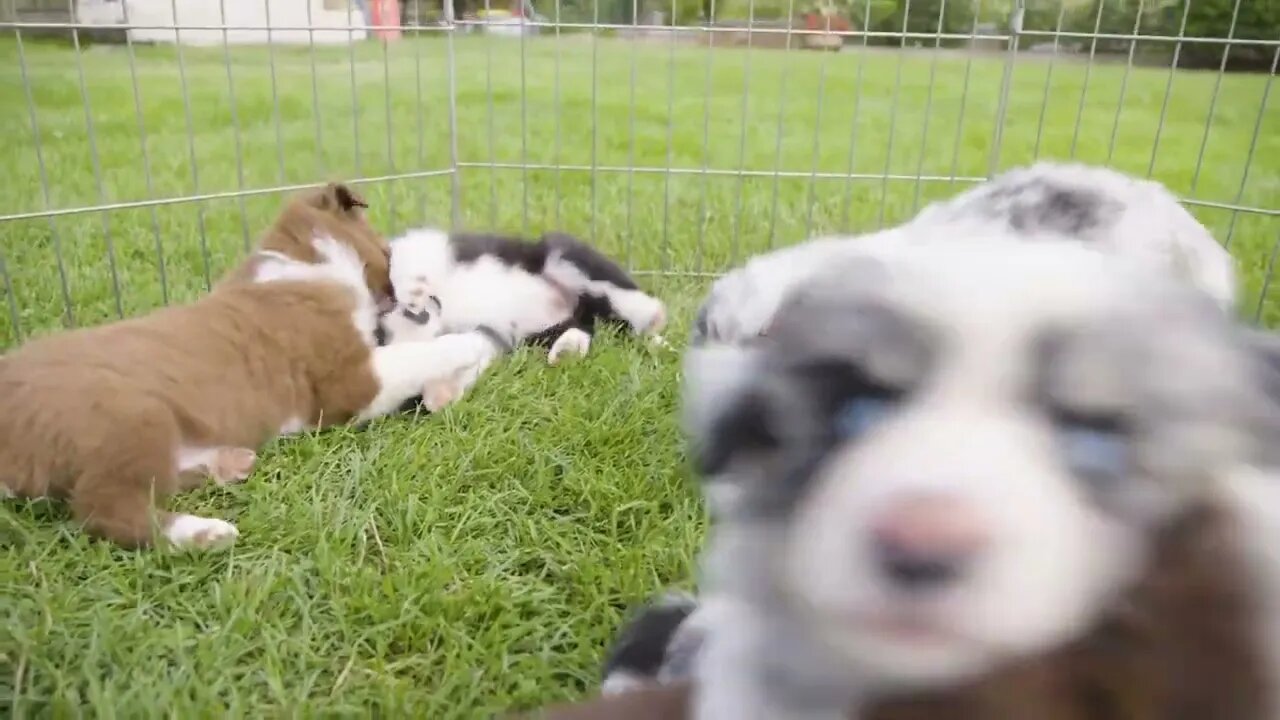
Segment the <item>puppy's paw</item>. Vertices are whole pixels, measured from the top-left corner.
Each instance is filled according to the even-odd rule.
[[[422,275],[416,275],[404,282],[402,287],[395,287],[395,294],[401,308],[408,315],[431,313],[438,313],[442,311],[442,305],[437,297],[432,293],[432,289],[426,277]]]
[[[591,336],[580,328],[570,328],[558,337],[551,347],[548,356],[548,363],[555,366],[563,356],[583,357],[588,353],[591,342]]]
[[[648,336],[647,342],[649,347],[656,350],[674,350],[673,346],[661,335],[656,333]]]
[[[463,394],[461,384],[452,378],[444,380],[432,381],[424,385],[421,405],[430,412],[435,413],[456,400]]]
[[[609,298],[616,312],[631,325],[634,331],[639,334],[656,334],[665,328],[667,321],[667,312],[664,304],[656,298],[638,290],[614,292]]]
[[[653,311],[651,315],[649,323],[640,331],[654,336],[661,340],[661,337],[657,335],[666,327],[668,319],[667,312],[664,304],[655,298],[649,298],[653,303]]]
[[[211,464],[210,474],[215,483],[219,485],[225,485],[245,481],[251,473],[256,462],[256,453],[251,448],[218,448]]]
[[[234,543],[239,533],[235,526],[222,520],[183,514],[177,514],[172,516],[168,525],[164,530],[165,537],[175,548],[188,549],[213,550],[228,547]]]

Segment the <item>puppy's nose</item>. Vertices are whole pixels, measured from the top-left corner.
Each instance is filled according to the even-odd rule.
[[[417,324],[422,325],[428,323],[431,318],[430,312],[426,310],[416,310],[406,307],[401,310],[403,316]]]
[[[990,541],[987,529],[979,513],[962,500],[950,497],[929,495],[906,498],[895,502],[876,517],[871,527],[872,549],[877,567],[882,576],[897,589],[914,593],[940,591],[962,578],[974,560]]]

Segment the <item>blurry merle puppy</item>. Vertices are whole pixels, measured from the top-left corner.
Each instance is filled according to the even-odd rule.
[[[698,720],[875,720],[1049,718],[1056,720],[1230,718],[1261,720],[1280,717],[1280,408],[1274,396],[1280,345],[1272,335],[1241,327],[1204,293],[1144,263],[1064,239],[1025,244],[998,228],[974,228],[874,249],[816,275],[784,297],[767,336],[745,346],[706,344],[685,352],[683,412],[698,475],[737,489],[734,502],[722,504],[702,556],[700,598],[668,596],[641,609],[620,635],[604,671],[606,695],[649,684],[692,685],[688,717]]]
[[[588,244],[564,233],[549,233],[536,240],[482,233],[449,233],[429,228],[414,229],[391,242],[391,277],[396,300],[395,306],[380,317],[379,332],[382,344],[425,339],[452,332],[484,327],[503,351],[525,343],[548,348],[548,361],[555,365],[563,355],[586,355],[598,322],[619,324],[658,343],[667,318],[664,303],[643,291],[619,265]]]

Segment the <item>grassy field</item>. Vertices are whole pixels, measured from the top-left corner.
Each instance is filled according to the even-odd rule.
[[[143,717],[411,715],[432,718],[477,717],[590,692],[603,650],[625,607],[669,583],[689,583],[704,522],[675,427],[677,354],[647,351],[621,338],[600,338],[589,360],[551,370],[532,352],[499,366],[463,403],[431,419],[390,418],[367,429],[292,439],[264,450],[259,470],[246,485],[183,495],[173,506],[234,521],[243,535],[232,553],[210,557],[123,552],[78,536],[57,504],[0,504],[0,700],[22,717],[48,714]],[[989,169],[1002,89],[1004,59],[885,52],[829,54],[674,47],[575,36],[517,41],[459,37],[454,44],[459,215],[466,227],[537,231],[556,227],[587,235],[638,270],[685,273],[643,278],[673,308],[673,339],[681,340],[705,282],[694,275],[818,232],[865,230],[905,219],[923,202],[953,194]],[[186,49],[139,48],[134,62],[124,48],[0,42],[1,215],[349,178],[448,170],[451,163],[448,44],[442,37],[387,47],[258,49]],[[1022,164],[1035,156],[1102,162],[1163,181],[1184,197],[1245,206],[1280,208],[1280,102],[1262,108],[1266,77],[1184,73],[1097,65],[1019,57],[1010,79],[999,166]],[[236,260],[280,205],[280,193],[0,223],[0,249],[11,287],[0,287],[0,347],[74,322],[94,323],[195,297]],[[1193,206],[1236,255],[1245,286],[1245,315],[1280,321],[1280,304],[1260,296],[1280,219]],[[448,224],[454,202],[449,175],[365,184],[375,222],[390,233],[421,223]],[[37,117],[49,197],[43,193],[28,109]],[[493,162],[564,170],[484,167]]]

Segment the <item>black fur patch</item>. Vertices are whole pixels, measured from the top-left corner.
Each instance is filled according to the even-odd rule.
[[[514,348],[514,342],[494,329],[486,325],[476,327],[475,332],[483,335],[492,343],[496,346],[500,353],[510,353]]]
[[[546,233],[539,242],[546,247],[549,255],[551,250],[559,252],[564,259],[578,267],[590,280],[605,281],[622,289],[633,290],[638,289],[637,284],[620,266],[591,246],[569,235],[562,233]]]
[[[704,303],[698,310],[695,318],[692,335],[692,342],[696,344],[701,341],[711,339],[709,336],[709,308],[707,303]]]
[[[423,403],[423,396],[419,394],[412,397],[404,401],[396,411],[397,414],[415,414],[419,412],[426,414],[431,414],[431,412]]]
[[[695,460],[696,470],[703,476],[716,475],[726,470],[731,461],[744,452],[766,452],[776,450],[781,440],[773,427],[772,409],[764,395],[758,391],[750,391],[733,399],[714,422],[698,444]]]
[[[1022,182],[993,185],[987,196],[992,214],[998,216],[1007,216],[1010,227],[1017,232],[1032,232],[1045,229],[1072,236],[1079,236],[1113,219],[1122,209],[1120,204],[1096,191],[1082,187],[1058,185],[1046,178],[1035,177]]]
[[[547,244],[540,242],[530,242],[517,237],[483,233],[452,233],[449,238],[455,260],[464,263],[472,263],[484,256],[494,256],[507,266],[518,267],[528,273],[536,275],[542,273],[548,253]]]
[[[663,664],[669,644],[681,625],[695,611],[696,605],[693,601],[674,601],[663,599],[644,606],[625,623],[605,662],[602,675],[605,679],[615,672],[622,671],[648,677],[655,677]]]

